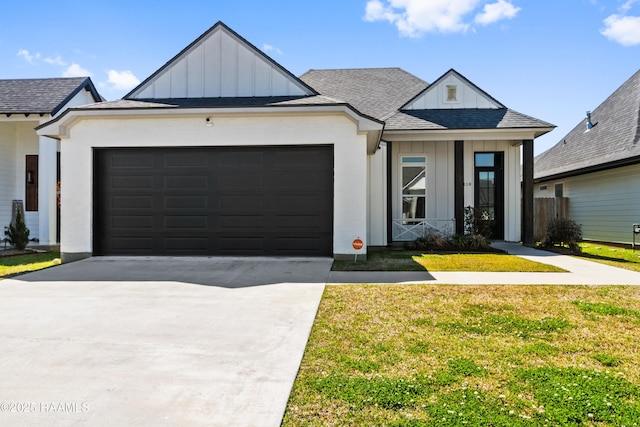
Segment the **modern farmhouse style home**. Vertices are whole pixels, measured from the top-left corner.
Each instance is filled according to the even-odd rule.
[[[220,21],[120,100],[73,108],[38,129],[38,135],[59,139],[62,153],[62,205],[75,207],[62,212],[62,256],[65,261],[96,255],[279,255],[351,257],[366,254],[367,248],[415,239],[431,226],[449,232],[462,232],[464,206],[480,206],[496,217],[495,238],[518,242],[532,237],[533,165],[533,139],[554,129],[551,124],[509,109],[453,69],[430,84],[398,68],[329,70],[312,70],[297,78]]]

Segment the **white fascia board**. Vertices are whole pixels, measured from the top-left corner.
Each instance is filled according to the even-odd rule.
[[[277,115],[307,115],[330,114],[344,114],[356,124],[358,133],[367,135],[369,151],[374,152],[377,148],[384,125],[384,123],[361,115],[345,105],[328,105],[310,106],[281,106],[234,108],[180,108],[174,107],[139,109],[70,109],[60,117],[43,125],[37,129],[37,135],[59,139],[70,138],[70,131],[74,124],[86,118],[128,118],[132,119],[141,118],[175,116],[173,117],[187,116],[217,117],[222,116],[254,115],[261,116],[266,114]]]
[[[412,131],[404,130],[385,130],[382,136],[382,140],[393,141],[414,141],[418,140],[423,141],[462,140],[530,140],[542,135],[554,129],[552,128],[521,128],[517,129],[447,129],[425,130],[416,130]]]

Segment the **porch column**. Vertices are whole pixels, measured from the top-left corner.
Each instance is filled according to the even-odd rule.
[[[533,187],[534,165],[534,140],[524,140],[523,145],[522,198],[522,207],[523,211],[522,218],[522,241],[523,245],[534,245],[533,227],[534,223],[533,202],[534,185]]]
[[[464,234],[464,141],[456,140],[455,142],[454,155],[454,172],[455,176],[454,181],[454,204],[455,226],[455,233],[459,235]]]
[[[57,141],[47,137],[39,136],[38,182],[38,196],[39,240],[40,245],[50,246],[56,244],[56,221],[57,211],[56,207],[57,155]]]

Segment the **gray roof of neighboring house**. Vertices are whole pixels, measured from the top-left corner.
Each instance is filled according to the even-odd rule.
[[[80,77],[76,78],[54,78],[32,79],[12,79],[0,80],[0,114],[55,114],[80,91],[84,89],[91,91],[95,101],[100,102],[101,98],[89,77]]]
[[[344,69],[310,70],[299,78],[322,95],[330,97],[350,104],[360,112],[380,120],[384,120],[395,112],[418,93],[428,87],[428,83],[409,73],[399,68],[365,68],[361,69]]]
[[[633,163],[640,163],[640,69],[591,113],[593,126],[587,133],[586,118],[582,121],[553,147],[536,157],[534,167],[534,178],[538,180],[553,179],[590,172]]]
[[[447,129],[495,129],[534,128],[548,128],[554,125],[506,108],[499,109],[438,109],[416,110],[405,110],[397,112],[386,121],[386,130],[424,130]]]

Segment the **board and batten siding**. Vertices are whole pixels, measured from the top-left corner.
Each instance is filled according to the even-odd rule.
[[[374,154],[368,155],[368,212],[367,216],[368,220],[368,231],[367,241],[369,246],[385,246],[388,244],[387,239],[387,161],[388,151],[386,143],[381,142],[380,147]]]
[[[0,154],[0,184],[0,230],[4,231],[4,227],[8,226],[11,220],[11,211],[12,201],[15,197],[16,177],[16,161],[17,157],[16,150],[16,124],[0,123]]]
[[[454,141],[415,141],[411,142],[393,142],[392,147],[392,175],[391,179],[392,185],[392,212],[394,221],[402,218],[402,202],[400,168],[402,157],[409,156],[425,155],[426,159],[426,215],[428,219],[450,220],[454,219]]]
[[[553,190],[556,183],[563,183],[564,197],[569,198],[568,218],[574,221],[582,227],[583,239],[588,240],[628,244],[633,241],[632,227],[633,223],[640,223],[640,171],[640,165],[633,165],[577,176],[565,178],[561,180],[545,182],[535,186],[546,185],[553,198]]]
[[[233,34],[221,27],[198,42],[168,67],[160,72],[155,78],[137,90],[130,96],[137,99],[158,98],[252,97],[269,96],[298,96],[310,94],[309,90],[295,81],[281,69],[277,67],[263,56],[253,51]]]
[[[392,184],[393,192],[392,207],[393,219],[401,219],[402,213],[400,174],[400,163],[403,156],[423,154],[427,157],[427,188],[426,211],[427,219],[455,219],[455,188],[454,141],[417,141],[415,142],[395,142],[392,146]],[[474,206],[474,152],[504,152],[504,194],[505,200],[504,223],[505,241],[520,241],[521,231],[521,149],[517,143],[510,141],[464,141],[464,206]]]
[[[453,73],[450,73],[434,86],[430,86],[424,93],[407,105],[404,109],[414,110],[431,109],[458,109],[462,108],[475,109],[500,108],[497,104],[477,89],[465,82]],[[447,100],[447,86],[456,86],[457,100],[452,102]]]
[[[465,141],[464,153],[465,183],[465,195],[464,206],[474,206],[474,152],[504,152],[504,237],[505,241],[519,242],[521,237],[521,147],[518,141]]]
[[[36,122],[21,122],[16,124],[16,139],[17,137],[16,152],[15,183],[14,198],[22,200],[26,209],[26,187],[25,183],[26,179],[26,155],[39,155],[39,138],[33,129],[40,123]],[[25,211],[25,224],[30,231],[30,238],[39,238],[39,211]]]

